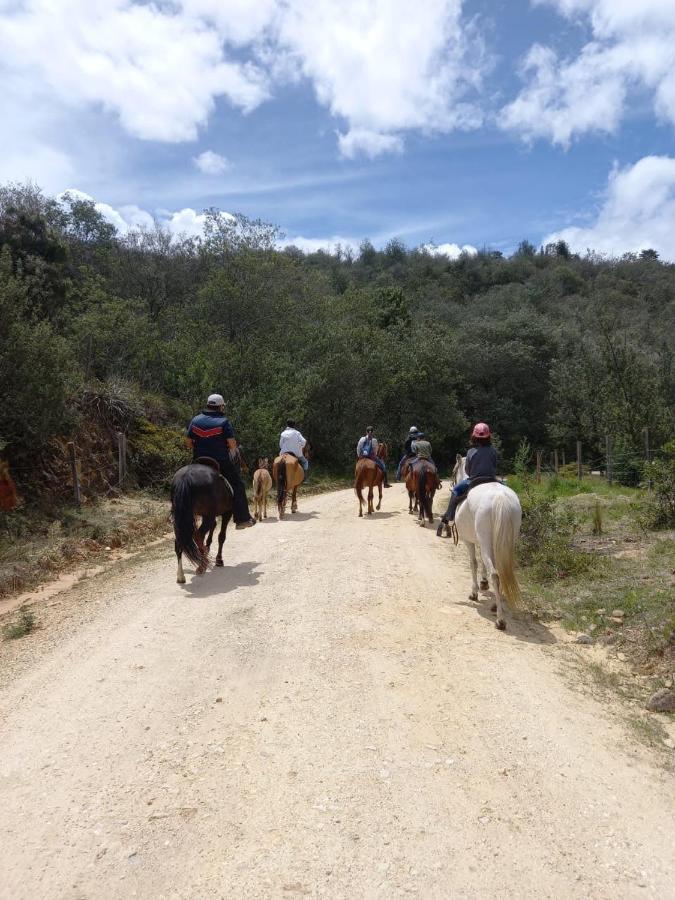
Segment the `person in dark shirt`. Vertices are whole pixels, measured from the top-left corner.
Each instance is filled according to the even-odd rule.
[[[237,530],[252,527],[257,521],[250,514],[243,481],[238,470],[233,461],[237,452],[237,444],[232,426],[224,413],[225,403],[221,394],[213,394],[208,397],[206,409],[193,418],[188,427],[187,435],[193,446],[193,460],[203,457],[208,457],[218,462],[221,473],[233,488],[233,515]]]
[[[396,480],[400,482],[402,466],[405,460],[415,458],[415,452],[412,448],[412,445],[422,434],[416,426],[411,426],[409,433],[404,445],[404,453],[397,467]]]
[[[497,460],[497,454],[491,442],[491,433],[488,425],[484,423],[477,423],[473,429],[471,438],[472,446],[467,453],[465,465],[466,478],[462,481],[455,485],[451,493],[449,504],[446,512],[442,519],[443,523],[450,525],[454,524],[455,515],[458,504],[466,495],[472,486],[496,480]]]

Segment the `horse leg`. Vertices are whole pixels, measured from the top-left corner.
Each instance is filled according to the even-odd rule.
[[[378,484],[378,502],[376,508],[379,511],[381,507],[382,498],[383,494],[383,483],[381,480]]]
[[[263,494],[263,518],[267,519],[267,505],[268,493],[265,491]]]
[[[412,492],[408,489],[409,501],[409,514],[413,514],[413,496]]]
[[[480,591],[487,591],[489,588],[489,583],[487,569],[481,553],[481,570]]]
[[[364,501],[362,493],[362,487],[360,483],[357,483],[355,490],[359,501],[359,517],[363,517],[362,507]]]
[[[176,578],[178,584],[185,584],[186,582],[182,564],[182,552],[179,550],[177,542],[175,542],[175,550],[177,558],[177,580]]]
[[[215,517],[211,518],[205,517],[195,534],[197,544],[200,550],[202,557],[202,561],[196,571],[196,575],[203,575],[207,567],[208,555],[208,551],[203,540],[208,532],[212,537],[216,522]]]
[[[475,544],[471,543],[466,544],[468,550],[472,579],[472,588],[469,599],[477,602],[479,598],[478,595],[477,571],[478,567],[476,555],[476,549]]]
[[[222,514],[221,521],[221,526],[218,537],[218,550],[215,564],[218,568],[224,566],[222,555],[223,545],[226,538],[226,530],[232,515],[232,512],[227,512]]]
[[[293,488],[292,495],[291,512],[295,514],[298,510],[297,497],[297,492],[298,486],[297,485]]]
[[[374,491],[372,482],[368,487],[368,515],[370,515],[374,512],[373,503]]]
[[[500,585],[500,581],[498,573],[495,571],[491,576],[492,584],[496,599],[496,628],[500,630],[506,630],[506,623],[504,617],[504,613],[503,600]]]

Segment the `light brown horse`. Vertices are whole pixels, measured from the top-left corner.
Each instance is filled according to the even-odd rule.
[[[364,457],[357,460],[355,468],[355,491],[359,500],[359,517],[363,516],[362,508],[365,501],[361,491],[366,487],[368,488],[367,503],[367,511],[369,515],[373,513],[374,487],[378,488],[378,501],[376,509],[380,511],[383,492],[384,473],[374,460]],[[377,458],[387,461],[388,449],[386,443],[378,443]]]
[[[254,473],[253,480],[254,514],[256,519],[260,521],[267,518],[267,498],[272,486],[272,478],[269,471],[270,468],[268,458],[259,458],[258,463],[258,467]]]
[[[418,522],[422,528],[425,524],[425,517],[433,524],[433,501],[436,490],[442,486],[435,465],[428,459],[419,459],[415,464],[408,467],[406,474],[406,486],[409,496],[409,513],[413,514],[413,496],[415,500],[415,504],[418,511]]]
[[[285,453],[274,459],[272,476],[277,488],[277,501],[279,518],[282,518],[285,512],[289,492],[291,495],[291,513],[297,513],[297,489],[304,479],[304,471],[298,459],[292,453]]]
[[[378,502],[375,509],[380,510],[382,498],[383,472],[372,459],[365,457],[357,460],[355,468],[355,489],[359,502],[359,517],[363,516],[362,508],[364,503],[364,499],[362,491],[366,486],[368,488],[367,503],[367,512],[369,515],[373,513],[374,488],[377,487],[378,491]]]

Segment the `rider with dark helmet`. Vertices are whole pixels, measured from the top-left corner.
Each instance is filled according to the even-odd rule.
[[[412,444],[422,435],[417,426],[410,426],[409,432],[404,445],[404,454],[398,464],[396,476],[398,482],[401,478],[401,470],[406,459],[411,459],[415,457],[415,452],[412,448]]]
[[[497,462],[497,454],[495,449],[492,445],[490,428],[487,424],[481,422],[474,426],[471,437],[472,446],[467,453],[465,465],[465,473],[467,477],[453,487],[447,511],[441,520],[446,524],[454,524],[455,515],[458,504],[466,495],[472,486],[479,484],[496,480]]]
[[[193,460],[203,457],[211,458],[219,464],[221,473],[231,485],[233,490],[234,519],[237,529],[252,527],[257,522],[251,516],[248,506],[244,484],[237,468],[234,463],[237,453],[237,444],[231,423],[224,414],[225,404],[224,398],[219,394],[211,394],[208,398],[206,407],[202,412],[193,418],[188,427],[187,435],[193,446]]]

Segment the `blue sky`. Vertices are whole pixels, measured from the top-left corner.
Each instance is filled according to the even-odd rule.
[[[199,233],[201,211],[208,205],[273,221],[303,249],[370,238],[377,246],[396,236],[411,246],[433,242],[451,256],[463,245],[511,250],[524,237],[536,243],[562,235],[577,249],[617,254],[654,245],[664,258],[675,259],[675,2],[667,0],[553,0],[343,0],[166,0],[153,4],[121,0],[0,0],[0,108],[4,151],[0,163],[0,181],[32,179],[53,194],[73,188],[93,197],[121,230],[158,219],[175,230]]]

